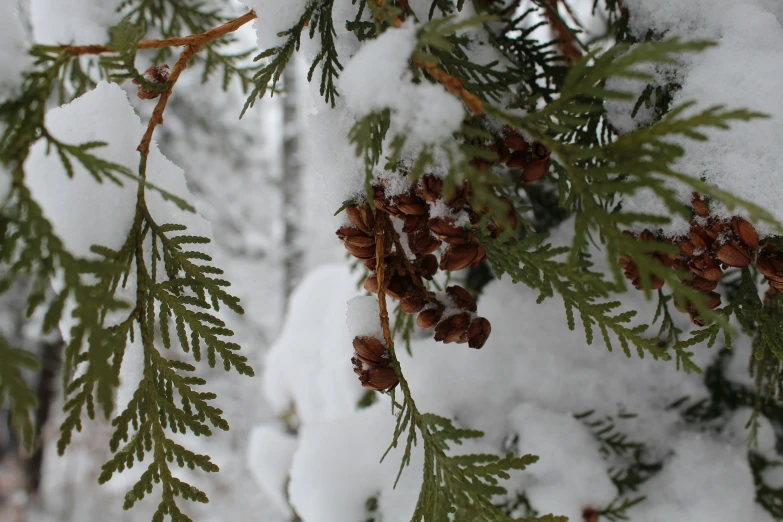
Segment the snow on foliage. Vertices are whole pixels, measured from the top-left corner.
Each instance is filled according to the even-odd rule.
[[[117,23],[117,8],[124,2],[120,0],[102,0],[98,2],[91,0],[31,0],[30,5],[34,39],[36,43],[47,44],[65,44],[86,45],[105,42],[108,38],[107,28]]]
[[[551,300],[537,305],[533,291],[498,280],[486,287],[479,307],[493,325],[493,339],[482,351],[462,350],[425,339],[413,340],[412,357],[401,350],[397,353],[420,409],[458,418],[460,425],[486,432],[478,447],[459,446],[459,453],[503,453],[516,435],[518,452],[537,454],[542,458],[527,470],[513,475],[507,485],[510,491],[525,489],[532,507],[543,513],[552,512],[579,520],[585,506],[608,506],[617,492],[590,430],[571,415],[597,409],[600,416],[626,411],[639,415],[619,426],[633,440],[647,444],[651,456],[666,460],[666,472],[643,487],[648,500],[633,511],[633,521],[683,520],[709,522],[719,510],[737,516],[731,520],[768,522],[769,514],[755,508],[753,482],[747,463],[745,439],[732,435],[694,434],[667,405],[686,395],[698,399],[707,395],[699,375],[679,373],[671,362],[629,359],[598,347],[586,347],[581,333],[562,329],[565,319],[561,304]],[[350,371],[351,341],[339,317],[355,278],[344,266],[327,266],[310,273],[294,296],[283,333],[268,354],[263,381],[265,396],[280,414],[295,412],[301,426],[290,472],[289,494],[292,506],[306,522],[363,520],[366,500],[377,497],[382,520],[409,520],[420,480],[417,448],[412,465],[404,471],[396,490],[392,486],[400,455],[392,451],[380,465],[378,460],[390,442],[393,422],[385,396],[365,410],[357,406],[360,389]],[[631,294],[627,307],[641,310],[643,317],[654,312],[641,295]],[[696,363],[706,367],[715,354],[702,347],[695,354]],[[759,451],[774,452],[767,441]],[[747,410],[736,415],[747,420]]]
[[[20,74],[30,66],[30,60],[26,53],[27,43],[13,2],[9,0],[0,3],[0,102],[8,92],[12,92],[20,85],[22,78]]]
[[[770,119],[734,124],[731,132],[716,130],[706,132],[708,141],[688,142],[687,153],[678,166],[680,171],[698,178],[702,177],[710,184],[771,211],[778,221],[783,221],[783,187],[779,182],[783,166],[783,97],[779,96],[783,88],[783,4],[774,0],[697,0],[684,2],[677,0],[628,0],[627,5],[630,12],[630,28],[640,39],[650,30],[657,34],[687,38],[715,40],[719,45],[701,53],[684,57],[673,80],[682,87],[675,95],[673,107],[685,101],[696,100],[700,109],[715,105],[740,106],[768,114]],[[640,211],[668,215],[659,199],[644,194],[625,201],[624,206],[628,211]],[[627,104],[622,104],[620,112],[613,112],[613,119],[623,131],[632,126],[625,120],[630,110]],[[671,232],[680,233],[688,231],[684,220],[676,220],[668,227]],[[727,217],[738,214],[736,209],[730,212],[724,206],[716,206],[716,214]],[[686,204],[690,199],[690,190],[682,185],[678,187],[681,200]],[[762,236],[772,231],[767,227],[760,226]]]

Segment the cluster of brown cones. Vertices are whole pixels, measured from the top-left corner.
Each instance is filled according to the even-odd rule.
[[[540,142],[529,143],[517,130],[507,126],[503,129],[503,134],[489,149],[496,153],[498,158],[495,162],[504,164],[510,169],[520,171],[520,184],[530,184],[540,179],[549,172],[551,164],[551,152]],[[487,170],[494,163],[490,160],[480,159],[473,162],[480,170]]]
[[[162,84],[168,81],[170,70],[168,64],[164,64],[149,67],[143,75],[144,79],[154,84]],[[143,100],[154,99],[161,95],[161,91],[149,89],[134,79],[132,83],[139,85],[137,93],[138,97]]]
[[[691,201],[694,213],[688,236],[667,238],[647,230],[637,235],[631,234],[642,241],[655,241],[678,245],[679,252],[667,255],[651,250],[648,254],[665,266],[689,273],[689,277],[683,280],[684,284],[707,295],[707,308],[714,309],[721,304],[721,297],[715,290],[728,267],[744,268],[755,262],[758,269],[776,291],[783,291],[783,254],[771,244],[760,244],[758,233],[751,223],[737,215],[728,220],[711,215],[707,200],[695,192]],[[638,268],[629,256],[621,256],[620,263],[626,276],[638,290],[643,288]],[[679,311],[690,315],[692,322],[699,327],[707,324],[698,314],[692,303],[674,303]],[[652,275],[649,289],[656,290],[662,287],[665,282]]]
[[[356,336],[353,341],[355,353],[351,360],[354,367],[354,372],[358,375],[362,386],[378,391],[391,389],[399,383],[398,378],[394,370],[390,365],[391,359],[389,352],[383,341],[371,336]]]

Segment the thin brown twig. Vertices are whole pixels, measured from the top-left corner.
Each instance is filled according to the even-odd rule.
[[[385,244],[386,214],[381,210],[377,208],[375,223],[376,269],[376,274],[378,282],[378,293],[379,313],[384,339],[389,350],[393,352],[393,341],[389,324],[389,317],[386,304],[385,271],[385,262],[384,258]]]
[[[401,257],[406,268],[413,281],[414,285],[421,289],[430,299],[433,295],[425,286],[420,276],[413,266],[408,257],[405,253],[402,247],[400,237],[390,222],[387,228],[388,228],[392,236],[394,244]]]
[[[544,9],[544,13],[555,36],[559,41],[559,49],[564,58],[571,64],[580,59],[582,55],[577,40],[560,17],[558,7],[561,1],[566,7],[566,9],[570,11],[567,4],[562,0],[547,0],[552,9]]]
[[[222,25],[209,30],[200,34],[183,37],[174,37],[166,39],[150,39],[140,41],[137,48],[141,50],[158,49],[169,47],[185,46],[193,44],[204,45],[213,41],[231,32],[233,32],[243,25],[257,18],[256,12],[251,10],[243,16],[229,21]],[[117,51],[104,45],[87,45],[81,46],[65,45],[61,45],[60,48],[75,56],[100,54],[117,52]]]
[[[478,97],[465,89],[462,80],[451,75],[441,69],[434,63],[424,61],[418,58],[414,57],[413,64],[424,69],[437,81],[444,85],[447,90],[462,100],[471,112],[476,115],[484,113],[483,102]]]
[[[149,148],[154,131],[157,126],[163,124],[163,115],[169,98],[180,75],[190,60],[200,49],[204,45],[208,44],[229,33],[235,31],[240,27],[256,18],[255,12],[251,11],[240,17],[235,19],[201,34],[179,39],[188,41],[168,77],[168,88],[161,95],[151,117],[146,130],[137,150],[145,156],[149,154]]]

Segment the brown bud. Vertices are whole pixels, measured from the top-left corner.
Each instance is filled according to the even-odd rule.
[[[433,278],[438,269],[438,261],[436,256],[432,254],[428,254],[417,258],[416,265],[418,269],[418,273],[424,278],[430,280]]]
[[[503,142],[505,146],[512,150],[516,151],[525,150],[525,151],[530,149],[530,143],[525,140],[523,136],[517,133],[512,134],[508,134],[504,137]]]
[[[772,287],[779,291],[783,291],[783,254],[776,248],[771,245],[763,245],[756,263],[758,270],[767,280]]]
[[[421,180],[419,187],[419,191],[424,199],[429,202],[435,202],[440,199],[443,183],[442,179],[432,175],[425,175]]]
[[[589,507],[588,507],[583,510],[582,515],[583,522],[599,522],[600,513],[597,511]]]
[[[429,217],[427,213],[423,214],[413,215],[406,215],[404,219],[404,225],[402,230],[406,233],[410,233],[422,228],[426,228],[428,223]]]
[[[430,329],[434,328],[440,319],[443,314],[443,308],[436,307],[432,308],[429,308],[420,312],[417,318],[417,324],[420,328],[425,329]]]
[[[364,203],[360,206],[350,206],[346,208],[347,215],[351,223],[358,229],[367,235],[371,235],[374,230],[374,217],[372,211],[367,203]]]
[[[696,276],[694,276],[691,280],[682,282],[684,285],[694,289],[702,292],[706,292],[711,291],[717,288],[718,282],[716,281],[712,281]]]
[[[454,301],[457,307],[461,309],[473,312],[477,311],[477,305],[472,295],[464,288],[455,284],[454,286],[447,287],[446,292]]]
[[[394,370],[389,367],[379,367],[367,370],[362,374],[360,376],[360,381],[363,387],[378,391],[383,391],[388,390],[396,386],[399,382],[398,378]]]
[[[391,297],[397,300],[402,299],[408,292],[414,288],[413,283],[409,276],[405,275],[406,276],[393,276],[390,278],[386,288],[386,293]]]
[[[429,301],[426,296],[419,292],[413,292],[400,300],[400,307],[406,314],[414,314],[419,312]]]
[[[370,366],[382,366],[388,364],[388,351],[382,342],[375,337],[367,336],[356,336],[353,341],[353,346],[356,352],[358,359],[363,363]]]
[[[708,235],[707,230],[698,223],[692,222],[689,233],[691,242],[693,245],[695,250],[708,251],[711,249],[713,242],[713,238]]]
[[[696,192],[692,192],[691,204],[696,215],[702,217],[706,217],[710,214],[707,200],[703,196]]]
[[[459,341],[461,337],[465,334],[471,322],[470,314],[466,313],[459,313],[442,320],[438,323],[435,329],[435,340],[444,342],[446,344]]]
[[[474,319],[468,330],[468,342],[470,348],[478,349],[482,348],[491,333],[491,324],[486,318],[479,317]]]
[[[147,69],[143,75],[144,79],[154,84],[162,84],[168,81],[170,70],[168,64],[161,64],[163,65],[153,66]],[[163,92],[148,88],[138,82],[135,78],[132,83],[139,85],[137,92],[138,97],[144,100],[157,98]]]
[[[470,184],[466,181],[455,188],[453,193],[448,198],[444,198],[444,202],[451,208],[456,211],[462,210],[465,206],[470,197]]]
[[[506,162],[506,166],[511,169],[522,170],[526,167],[533,161],[532,154],[529,150],[519,150],[511,153],[507,161]]]
[[[469,266],[476,266],[486,258],[486,253],[483,247],[476,243],[467,243],[469,244],[451,246],[444,250],[441,256],[440,269],[448,271],[456,271],[461,270]]]
[[[720,281],[723,275],[721,268],[718,265],[707,253],[698,256],[692,257],[689,262],[689,268],[692,273],[705,279],[712,281]]]
[[[548,157],[544,159],[535,160],[525,167],[520,178],[520,183],[525,184],[529,184],[538,180],[548,173],[551,165],[551,159]]]
[[[453,219],[442,217],[437,217],[429,220],[428,225],[431,231],[443,241],[451,245],[463,245],[469,241],[469,233],[465,228],[459,227]]]
[[[426,202],[413,193],[404,193],[392,198],[395,205],[398,208],[399,212],[405,215],[423,215],[428,213],[428,206]]]
[[[732,230],[741,243],[749,250],[752,256],[754,256],[759,246],[759,236],[754,226],[746,220],[738,216],[734,216],[731,221]]]
[[[423,255],[430,254],[436,250],[441,244],[440,240],[432,236],[428,227],[415,230],[414,232],[408,234],[408,243],[409,247],[413,253]]]
[[[743,245],[735,241],[732,241],[719,247],[716,252],[716,257],[723,263],[731,267],[743,268],[749,265],[753,261],[750,255]]]

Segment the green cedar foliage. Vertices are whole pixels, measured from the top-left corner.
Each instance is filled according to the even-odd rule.
[[[216,394],[202,389],[207,381],[195,375],[197,367],[184,359],[180,349],[197,364],[204,358],[208,364],[252,376],[254,372],[231,339],[233,333],[216,314],[222,306],[241,315],[239,300],[226,291],[229,284],[202,249],[210,239],[188,234],[183,224],[155,222],[147,208],[144,195],[151,189],[188,212],[193,206],[146,181],[146,158],[142,157],[138,173],[101,158],[101,142],[74,144],[57,140],[46,129],[45,112],[51,98],[62,104],[92,88],[101,78],[119,82],[132,78],[151,90],[167,88],[147,82],[135,66],[138,43],[153,30],[164,36],[203,32],[228,19],[188,1],[129,1],[120,6],[119,24],[109,29],[108,47],[116,52],[99,57],[79,56],[66,47],[33,45],[34,68],[26,72],[18,96],[0,101],[0,163],[12,173],[12,189],[3,209],[0,260],[5,268],[0,283],[0,292],[6,292],[20,276],[32,280],[26,308],[28,315],[45,306],[43,330],[48,333],[65,318],[72,325],[66,335],[63,373],[66,415],[57,449],[64,452],[76,431],[82,431],[84,416],[111,418],[115,431],[109,444],[115,456],[103,466],[100,483],[136,464],[144,463],[146,470],[125,498],[126,509],[159,486],[162,494],[153,520],[190,521],[180,508],[177,498],[207,503],[206,494],[175,476],[173,467],[218,471],[207,455],[196,454],[174,441],[171,434],[188,432],[209,437],[213,428],[229,429],[221,410],[212,405]],[[60,160],[67,176],[72,177],[78,164],[99,182],[138,185],[136,213],[123,245],[117,252],[96,244],[92,249],[97,257],[83,260],[68,252],[26,185],[24,165],[32,146],[42,139]],[[0,336],[0,400],[11,404],[13,425],[27,448],[32,449],[36,440],[34,417],[37,399],[22,377],[22,370],[35,369],[38,362],[28,353],[12,347]],[[242,63],[248,54],[224,55],[218,50],[229,38],[206,48],[201,60],[203,82],[221,69],[224,90],[235,77],[246,89],[253,70]],[[128,341],[141,345],[143,365],[141,381],[124,411],[115,413],[115,394]],[[118,293],[135,285],[134,299],[121,300]],[[54,295],[48,290],[53,280],[60,282]],[[157,58],[163,59],[171,49],[162,49]]]

